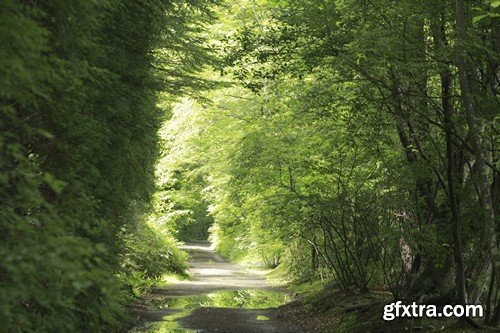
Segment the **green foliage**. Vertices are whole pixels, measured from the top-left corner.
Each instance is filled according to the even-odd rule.
[[[332,0],[319,3],[312,1],[263,1],[231,6],[219,22],[217,49],[223,59],[220,80],[234,81],[232,87],[215,90],[206,95],[212,103],[183,102],[184,112],[174,113],[173,121],[183,135],[174,157],[189,161],[189,173],[203,175],[205,186],[203,194],[215,223],[210,233],[221,253],[234,260],[252,259],[266,266],[280,265],[288,270],[289,278],[301,281],[318,278],[333,278],[338,288],[365,291],[372,287],[389,289],[395,297],[418,298],[428,294],[448,292],[454,275],[462,273],[482,285],[467,284],[466,288],[477,300],[486,298],[484,279],[488,272],[481,263],[488,265],[481,235],[487,228],[479,222],[482,216],[498,215],[498,204],[492,213],[481,202],[480,184],[498,198],[497,144],[498,84],[498,25],[496,20],[472,20],[472,14],[484,11],[496,13],[496,1],[466,3],[467,21],[466,74],[473,82],[471,88],[480,128],[481,144],[488,162],[483,178],[477,168],[472,167],[480,154],[473,144],[470,116],[466,111],[463,88],[459,83],[456,54],[461,52],[455,29],[458,18],[452,2],[373,1],[365,2]]]
[[[187,257],[186,253],[179,250],[174,239],[160,230],[154,221],[138,225],[138,230],[128,235],[125,239],[125,245],[127,250],[122,261],[125,268],[133,272],[140,272],[143,279],[158,279],[166,272],[170,272],[180,274],[184,274],[187,268]]]
[[[154,168],[158,156],[157,133],[165,112],[157,107],[158,90],[166,91],[171,101],[194,87],[203,87],[208,84],[194,75],[210,58],[202,35],[203,23],[209,15],[210,3],[205,1],[143,2],[106,0],[71,3],[58,1],[32,2],[7,0],[0,4],[0,155],[0,268],[0,321],[4,332],[49,331],[93,331],[120,330],[128,321],[126,306],[132,294],[130,290],[148,278],[155,278],[165,272],[179,272],[186,268],[186,258],[180,253],[171,237],[163,234],[142,218],[149,208],[149,201],[155,189]]]
[[[124,250],[120,259],[122,270],[120,276],[129,291],[131,291],[133,296],[138,297],[143,293],[149,291],[162,282],[162,277],[167,273],[172,273],[182,275],[186,274],[187,266],[187,254],[178,248],[176,240],[169,234],[159,228],[157,222],[151,217],[150,219],[136,226],[136,230],[129,233],[124,233],[121,237],[124,241]]]
[[[472,22],[475,24],[484,19],[489,18],[493,20],[499,18],[500,14],[497,9],[496,13],[494,10],[499,7],[500,7],[500,1],[496,1],[492,0],[491,3],[491,10],[486,10],[482,8],[475,8],[482,14],[474,16],[473,15]]]
[[[208,204],[203,195],[207,183],[204,173],[199,169],[203,166],[195,160],[186,144],[198,135],[197,131],[193,132],[188,124],[182,124],[180,118],[189,117],[189,111],[178,104],[174,110],[174,117],[166,121],[160,131],[162,141],[163,153],[157,165],[158,190],[155,195],[154,200],[155,210],[159,224],[167,231],[172,234],[178,239],[183,241],[208,239],[208,230],[213,221],[212,217],[208,215]]]

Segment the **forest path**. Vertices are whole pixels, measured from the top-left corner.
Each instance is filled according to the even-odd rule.
[[[275,287],[269,286],[263,276],[256,271],[246,269],[240,265],[229,263],[213,250],[208,242],[192,242],[180,247],[190,254],[190,272],[192,277],[190,280],[180,281],[157,290],[146,300],[147,306],[141,310],[140,314],[145,324],[133,330],[135,332],[213,332],[266,333],[277,332],[290,333],[301,332],[297,326],[278,316],[276,307],[290,301],[289,295]]]

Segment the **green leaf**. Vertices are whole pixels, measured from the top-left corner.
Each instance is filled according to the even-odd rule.
[[[3,172],[1,173],[0,174],[0,183],[3,184],[7,184],[9,181],[9,177],[8,173],[4,172]]]
[[[37,129],[37,132],[42,136],[48,139],[53,139],[54,137],[55,136],[51,133],[43,129]]]
[[[483,18],[490,16],[487,14],[482,14],[484,15],[474,16],[472,22],[475,23],[479,22],[480,20],[485,19]]]
[[[55,178],[52,174],[48,173],[44,173],[43,177],[43,181],[57,194],[63,193],[62,192],[62,191],[67,184],[67,183],[61,180]]]
[[[500,1],[493,1],[491,4],[492,7],[495,8],[499,7],[500,5]]]

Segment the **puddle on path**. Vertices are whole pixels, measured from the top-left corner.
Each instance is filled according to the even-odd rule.
[[[166,297],[159,297],[150,299],[148,303],[150,308],[160,310],[171,309],[172,313],[165,315],[161,321],[151,322],[140,328],[136,328],[131,332],[153,332],[186,333],[197,332],[197,330],[193,330],[181,327],[178,323],[180,319],[188,316],[194,310],[200,308],[226,308],[255,310],[273,308],[288,303],[291,299],[288,294],[278,291],[251,289],[249,290],[231,290],[217,291],[212,293],[199,295]],[[256,315],[255,320],[260,321],[265,321],[269,319],[263,315]]]
[[[290,296],[282,292],[265,290],[235,290],[233,291],[218,291],[208,294],[188,296],[169,297],[159,298],[154,298],[150,300],[149,305],[154,308],[159,309],[169,308],[178,309],[193,309],[201,307],[235,308],[254,309],[262,309],[281,306],[290,300]]]

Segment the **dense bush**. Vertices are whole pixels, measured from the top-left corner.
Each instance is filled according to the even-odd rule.
[[[151,193],[155,190],[154,169],[157,156],[157,132],[166,111],[157,107],[157,90],[163,90],[172,99],[198,83],[191,75],[208,59],[199,34],[202,30],[201,19],[207,13],[205,1],[144,2],[111,0],[68,2],[55,0],[40,2],[7,0],[0,4],[0,143],[0,299],[0,319],[2,331],[101,331],[120,328],[125,320],[131,274],[138,274],[140,279],[157,276],[166,271],[183,271],[186,259],[177,251],[174,242],[151,227],[140,218],[147,209]]]
[[[187,254],[178,249],[174,238],[170,237],[157,227],[155,221],[148,223],[144,223],[138,226],[138,230],[133,233],[129,234],[125,241],[127,249],[123,262],[124,267],[132,271],[141,272],[141,277],[151,279],[155,279],[159,278],[166,272],[170,272],[180,274],[185,274],[187,267]]]

